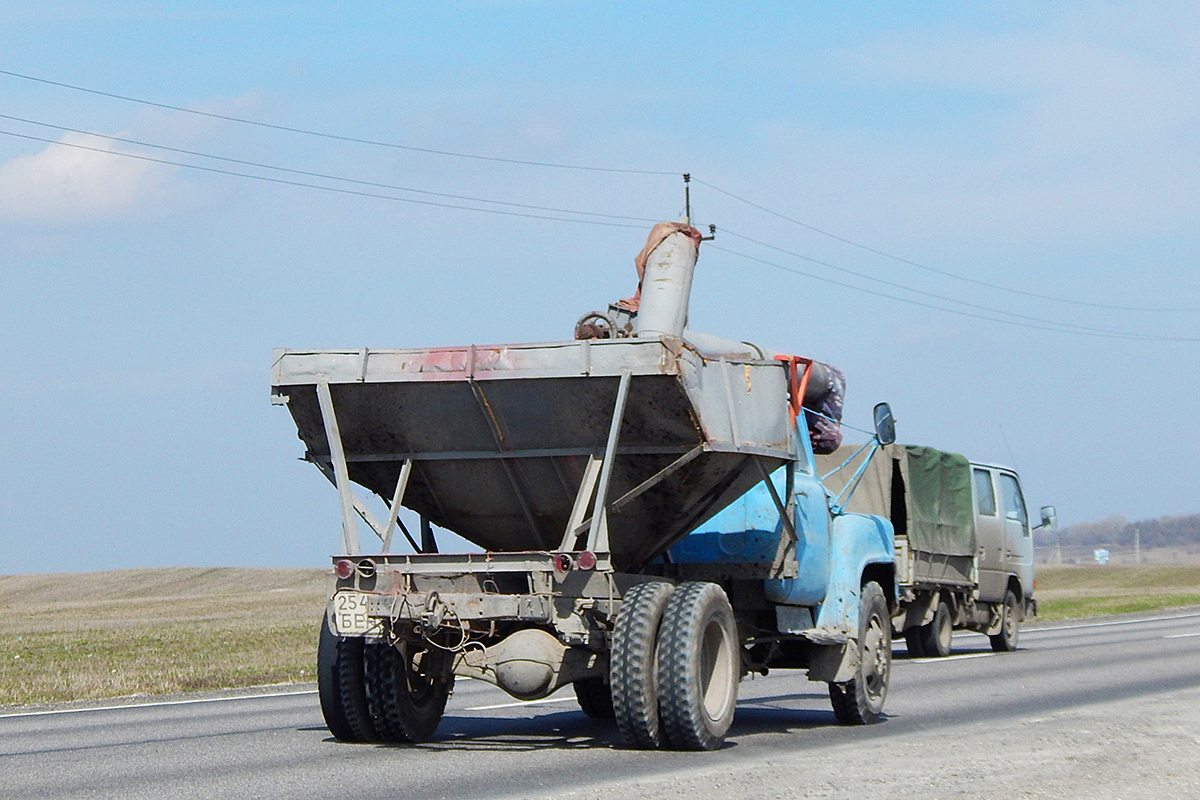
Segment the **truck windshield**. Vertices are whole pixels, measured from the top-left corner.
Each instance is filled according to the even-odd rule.
[[[1028,534],[1027,516],[1026,509],[1019,485],[1015,477],[1005,474],[1000,475],[1006,518],[1020,521]]]

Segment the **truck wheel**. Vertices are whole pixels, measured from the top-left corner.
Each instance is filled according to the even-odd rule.
[[[1006,592],[1005,599],[1000,611],[1002,618],[999,633],[989,636],[992,649],[999,652],[1016,650],[1019,633],[1020,607],[1016,594],[1011,589]]]
[[[587,716],[596,719],[614,719],[613,697],[609,684],[599,677],[576,680],[573,685],[577,699],[581,708]]]
[[[328,728],[335,738],[348,742],[366,742],[375,740],[376,733],[368,705],[364,681],[364,639],[339,637],[332,632],[326,618],[322,623],[318,645],[317,666],[318,688],[321,709]]]
[[[366,646],[367,699],[379,738],[385,742],[414,743],[428,739],[439,724],[453,687],[452,656],[445,651],[437,648],[417,649],[406,643],[394,646],[385,642],[377,642]]]
[[[671,596],[664,614],[659,640],[658,657],[659,709],[664,737],[670,748],[683,750],[712,750],[721,746],[734,717],[741,666],[736,623],[728,597],[719,585],[706,582],[689,582],[679,585]]]
[[[656,647],[660,625],[667,602],[673,591],[672,584],[655,581],[635,585],[624,596],[615,621],[612,649],[610,655],[610,684],[613,712],[622,738],[629,746],[648,749],[658,747],[662,741],[659,720]]]
[[[859,650],[859,662],[855,678],[844,683],[829,683],[829,692],[835,716],[842,724],[866,724],[875,722],[880,718],[887,691],[891,662],[891,628],[887,605],[882,589],[876,582],[868,582],[862,589],[860,601],[858,646]]]
[[[930,623],[919,628],[922,650],[925,656],[942,657],[950,654],[953,629],[952,621],[949,609],[946,603],[942,601],[938,605],[933,619]]]
[[[905,630],[904,637],[909,655],[915,658],[920,658],[926,656],[922,634],[922,630],[924,626],[915,626]]]

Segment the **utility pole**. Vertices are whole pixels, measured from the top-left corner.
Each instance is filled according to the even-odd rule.
[[[1135,526],[1134,529],[1134,560],[1135,564],[1141,564],[1140,547],[1140,529]]]

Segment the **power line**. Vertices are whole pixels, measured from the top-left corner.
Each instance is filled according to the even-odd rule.
[[[903,284],[876,277],[817,259],[742,235],[725,228],[722,233],[821,266],[870,281],[935,299],[953,303],[991,313],[1004,315],[1037,323],[1105,334],[1137,336],[1141,335],[1053,320],[1003,310],[909,287]]]
[[[991,308],[915,289],[806,256],[726,229],[725,234],[822,266],[903,290],[997,314],[1023,319],[1036,324],[1021,323],[1016,321],[962,311],[867,289],[792,268],[715,245],[709,246],[720,251],[806,277],[877,296],[970,317],[1043,330],[1143,341],[1200,341],[1192,338],[1162,336],[1114,331],[1042,319]],[[453,209],[562,222],[574,222],[614,227],[641,229],[641,225],[567,218],[414,199],[251,174],[71,143],[9,131],[0,130],[1,135],[113,156],[289,186],[314,189],[348,195]],[[336,180],[343,180],[386,188],[396,188],[406,191],[421,191],[296,170],[155,145],[147,146],[252,166]],[[506,202],[432,193],[453,198],[514,205]],[[594,213],[534,206],[532,208],[578,214]],[[131,140],[94,134],[101,138],[125,143],[142,144]],[[89,132],[44,124],[49,127],[90,135]],[[0,118],[31,122],[7,115],[0,114]]]
[[[3,119],[154,149],[289,174],[415,194],[545,212],[641,222],[655,222],[647,218],[582,211],[446,193],[291,168],[172,147],[0,114]],[[619,169],[521,160],[424,148],[290,127],[159,103],[0,69],[0,74],[49,85],[150,106],[266,128],[343,141],[443,155],[533,166],[648,175],[671,175],[675,172]],[[0,134],[116,156],[285,185],[430,206],[539,219],[635,228],[640,226],[593,220],[575,219],[420,200],[262,176],[69,143],[0,130]],[[727,230],[727,234],[825,267],[935,299],[1048,326],[1043,329],[1095,334],[1110,337],[1170,341],[1197,341],[1189,338],[1135,334],[1062,322],[997,309],[924,291],[825,262]],[[697,178],[695,182],[761,211],[840,242],[901,263],[977,285],[1041,299],[1105,309],[1133,311],[1194,311],[1198,309],[1166,309],[1109,305],[1047,295],[992,284],[912,261],[812,226]],[[764,260],[729,251],[733,254],[790,271],[799,272]],[[917,302],[875,292],[871,293],[905,302]],[[958,313],[964,313],[927,304],[916,304]],[[834,282],[863,292],[867,290]],[[829,280],[812,275],[817,280]]]
[[[1174,337],[1113,332],[1103,333],[1054,327],[979,314],[892,295],[807,272],[709,243],[710,248],[791,273],[875,296],[967,317],[1001,323],[1017,327],[1101,338],[1143,341],[1200,342],[1200,338]]]
[[[654,219],[550,207],[425,190],[391,184],[356,179],[324,173],[296,169],[162,145],[43,122],[0,113],[0,118],[56,130],[86,135],[111,141],[236,164],[271,170],[308,177],[339,181],[358,185],[473,202],[479,202],[533,210],[598,217],[612,219],[654,223],[659,220]],[[99,152],[115,152],[103,150]]]
[[[617,168],[526,160],[444,150],[362,138],[264,122],[167,104],[47,79],[7,70],[0,69],[0,74],[24,80],[161,109],[303,135],[340,141],[428,154],[526,166],[596,172],[656,176],[674,176],[682,173],[664,171]]]
[[[933,267],[871,247],[821,229],[778,212],[698,178],[693,178],[695,182],[754,208],[818,234],[885,258],[930,272],[987,288],[1044,300],[1082,306],[1112,310],[1143,312],[1183,312],[1192,313],[1200,311],[1195,308],[1166,308],[1127,306],[1098,303],[1051,295],[1047,295],[990,283]]]
[[[680,172],[615,168],[517,159],[428,148],[356,137],[270,123],[162,103],[1,69],[0,74],[42,84],[177,112],[320,138],[437,155],[527,166],[611,173],[662,176],[678,175]],[[771,209],[699,178],[695,178],[697,183],[761,211],[826,237],[885,258],[936,274],[991,289],[1044,300],[1080,306],[1112,310],[1141,312],[1196,313],[1200,308],[1168,308],[1133,306],[1099,303],[1017,289],[972,278],[917,262],[824,230]],[[181,150],[174,151],[183,153],[328,179],[437,196],[562,213],[576,213],[618,219],[644,220],[639,218],[557,209],[432,192],[350,179],[245,162]],[[142,144],[143,146],[172,150],[158,145]]]
[[[0,135],[40,142],[62,147],[66,147],[148,162],[284,185],[313,189],[340,194],[386,200],[405,203],[517,217],[613,227],[644,229],[643,225],[637,225],[597,220],[567,218],[489,208],[483,208],[409,198],[351,189],[328,186],[246,173],[146,156],[54,140],[0,129]]]

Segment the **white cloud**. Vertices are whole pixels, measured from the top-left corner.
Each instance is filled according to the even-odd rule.
[[[1029,25],[987,32],[969,27],[905,29],[833,54],[848,87],[879,99],[878,115],[834,130],[809,121],[775,126],[765,137],[779,142],[781,163],[800,163],[804,177],[852,218],[890,238],[959,235],[964,242],[1006,243],[1117,236],[1159,236],[1193,232],[1200,211],[1200,95],[1195,77],[1200,71],[1200,46],[1176,32],[1195,28],[1195,12],[1178,8],[1175,17],[1137,24],[1139,6],[1123,5],[1104,14],[1104,5],[1046,16]],[[862,218],[878,208],[878,219]],[[896,112],[911,114],[898,123]]]
[[[65,134],[57,144],[48,145],[41,153],[19,156],[0,166],[0,217],[31,221],[62,221],[71,220],[94,221],[123,217],[156,206],[163,197],[166,182],[174,168],[168,166],[112,154],[113,145],[105,140],[74,134]]]

